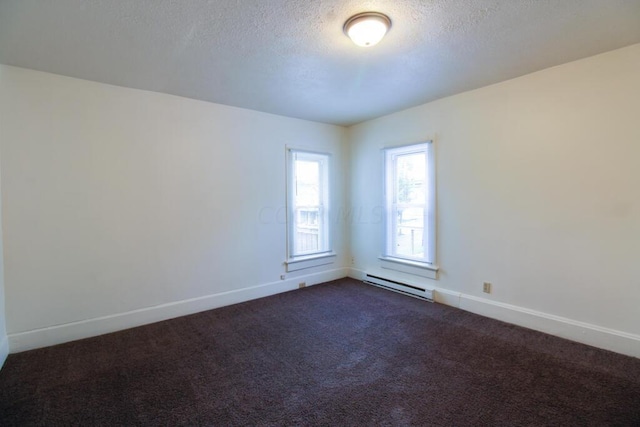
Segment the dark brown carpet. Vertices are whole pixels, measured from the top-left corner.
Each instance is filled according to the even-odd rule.
[[[433,304],[369,286],[348,278],[314,287],[103,336],[9,356],[0,374],[0,425],[426,425],[640,425],[640,360],[588,347],[437,304]]]

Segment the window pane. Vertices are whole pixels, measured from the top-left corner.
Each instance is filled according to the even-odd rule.
[[[319,212],[319,208],[302,208],[297,210],[297,217],[298,221],[295,228],[295,253],[302,253],[317,252],[320,250],[319,241],[319,228],[317,220]]]
[[[424,208],[405,208],[396,210],[397,218],[395,230],[395,240],[396,244],[395,253],[400,256],[417,257],[421,258],[424,257],[424,249],[425,245],[424,238]]]
[[[319,227],[317,220],[320,208],[320,163],[316,161],[302,160],[295,160],[296,189],[295,206],[296,213],[295,234],[294,238],[295,246],[295,253],[300,254],[317,252],[320,250]]]
[[[291,173],[288,185],[289,190],[288,241],[288,256],[293,257],[310,255],[329,251],[329,222],[327,217],[329,210],[329,158],[327,154],[290,150],[288,160]]]
[[[426,187],[425,183],[426,171],[426,157],[424,152],[416,153],[400,155],[396,156],[396,197],[397,203],[404,204],[424,204],[426,199],[425,193]]]
[[[385,204],[386,210],[384,254],[391,257],[434,264],[435,255],[435,188],[434,169],[433,144],[429,142],[385,149]]]
[[[296,160],[295,163],[296,189],[296,206],[318,206],[320,203],[320,166],[319,162],[311,161]]]

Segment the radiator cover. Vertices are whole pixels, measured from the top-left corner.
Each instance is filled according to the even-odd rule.
[[[367,273],[366,272],[363,281],[366,283],[404,294],[426,300],[432,302],[434,301],[434,293],[433,289],[424,288],[398,280],[386,278],[381,276]]]

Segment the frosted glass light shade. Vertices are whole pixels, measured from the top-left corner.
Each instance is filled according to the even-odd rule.
[[[343,29],[345,33],[356,45],[364,47],[370,47],[375,45],[381,41],[391,26],[391,21],[387,16],[376,12],[367,12],[355,15],[348,19],[345,24]]]

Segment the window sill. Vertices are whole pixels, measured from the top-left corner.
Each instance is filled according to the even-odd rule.
[[[392,257],[380,256],[381,264],[381,268],[398,271],[431,279],[437,280],[438,276],[439,266],[432,264],[401,259]]]
[[[328,252],[326,253],[316,254],[291,258],[285,261],[286,271],[289,272],[315,267],[323,265],[331,264],[335,262],[336,254],[335,252]]]

